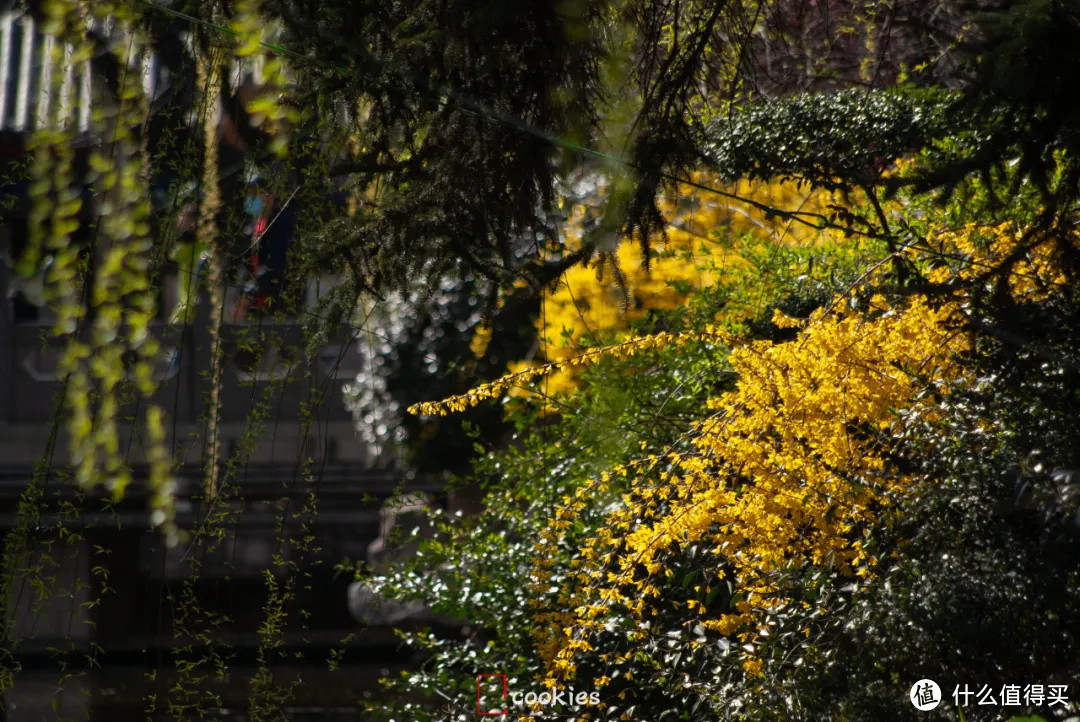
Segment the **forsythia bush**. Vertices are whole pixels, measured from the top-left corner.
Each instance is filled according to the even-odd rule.
[[[763,664],[755,649],[770,632],[768,617],[792,605],[808,609],[814,591],[806,570],[827,570],[843,578],[871,575],[878,560],[863,545],[881,510],[902,496],[913,481],[890,461],[890,445],[906,436],[908,424],[934,422],[940,397],[966,373],[957,360],[969,350],[969,334],[962,332],[963,309],[957,301],[935,302],[919,297],[893,303],[876,294],[859,310],[843,296],[803,321],[775,313],[774,325],[800,329],[795,339],[778,343],[756,341],[737,345],[728,359],[739,380],[737,389],[710,401],[686,438],[687,449],[619,469],[629,488],[620,505],[582,546],[568,584],[564,582],[559,613],[541,612],[536,637],[553,685],[574,679],[579,657],[611,647],[594,639],[616,626],[631,642],[620,655],[600,652],[593,665],[614,668],[638,654],[634,644],[657,633],[652,623],[667,614],[680,554],[693,545],[712,558],[712,574],[702,574],[678,605],[684,607],[683,626],[699,630],[699,645],[713,632],[736,643],[746,674],[761,675]],[[973,261],[958,267],[940,267],[929,272],[932,279],[969,281],[1014,251],[1024,234],[1009,223],[990,228],[971,225],[936,236],[943,249]],[[1007,279],[1010,293],[1022,300],[1064,283],[1048,246],[1023,255]],[[563,541],[560,534],[583,508],[583,495],[607,489],[612,479],[607,475],[565,504],[537,548],[536,588],[549,584],[545,567]],[[709,604],[720,587],[729,605]],[[597,682],[602,687],[611,680],[603,674]]]
[[[716,575],[701,580],[685,603],[691,622],[745,645],[745,667],[753,673],[760,665],[752,650],[761,633],[761,612],[791,602],[791,588],[777,581],[779,573],[794,566],[831,567],[842,573],[866,573],[872,561],[862,547],[862,532],[875,520],[876,510],[906,482],[888,463],[883,444],[904,432],[892,409],[915,405],[932,414],[933,396],[922,393],[957,373],[952,358],[965,349],[965,339],[949,323],[956,310],[948,306],[936,308],[921,300],[894,307],[874,296],[869,313],[860,313],[841,301],[834,309],[815,312],[795,340],[782,343],[752,342],[733,350],[729,360],[739,379],[738,389],[709,402],[690,434],[690,451],[659,460],[652,472],[634,475],[623,503],[582,550],[573,582],[565,591],[566,614],[537,631],[554,679],[573,676],[576,651],[589,648],[589,634],[617,617],[626,623],[631,639],[644,639],[650,632],[639,623],[657,616],[656,606],[667,603],[661,591],[674,573],[666,558],[688,545],[703,544],[715,559]],[[716,614],[704,604],[715,586],[733,582],[741,598]],[[561,510],[566,519],[574,518],[573,502]],[[557,528],[552,529],[546,543],[558,544]],[[779,326],[802,322],[778,316]],[[547,582],[541,568],[536,582]],[[537,559],[549,556],[542,546]]]
[[[936,426],[945,397],[968,382],[964,359],[973,352],[968,289],[997,281],[986,272],[1013,257],[1004,290],[1017,303],[1036,300],[1064,285],[1054,244],[1043,243],[1019,254],[1026,230],[1010,223],[993,226],[970,224],[930,235],[931,248],[903,253],[932,283],[955,287],[956,293],[888,298],[875,290],[887,267],[879,262],[855,285],[803,319],[773,311],[774,341],[742,337],[708,324],[700,331],[662,332],[583,351],[511,375],[465,394],[414,408],[428,414],[459,410],[550,374],[596,363],[634,363],[635,357],[697,346],[727,349],[725,369],[737,377],[736,388],[704,400],[689,427],[671,443],[601,473],[565,493],[539,528],[527,576],[540,683],[547,688],[599,688],[603,701],[597,708],[576,710],[577,719],[637,719],[657,696],[676,689],[714,710],[735,704],[719,690],[732,683],[746,687],[788,665],[801,665],[841,587],[849,592],[874,577],[893,551],[877,548],[875,529],[896,519],[892,509],[905,504],[925,480],[904,464],[898,450],[919,429]]]

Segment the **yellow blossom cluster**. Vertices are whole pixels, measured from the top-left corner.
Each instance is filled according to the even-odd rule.
[[[997,277],[992,271],[1015,257],[1005,276],[1010,294],[1015,298],[1036,297],[1067,282],[1055,235],[1029,236],[1031,229],[1020,228],[1012,222],[992,225],[967,224],[961,227],[936,233],[930,238],[931,243],[946,251],[953,250],[963,255],[969,262],[957,270],[944,265],[930,271],[929,278],[935,282],[944,282],[955,274],[965,280],[980,276]]]
[[[544,354],[549,362],[577,355],[583,344],[594,344],[610,335],[628,332],[631,324],[653,310],[679,308],[696,289],[708,287],[745,265],[730,238],[749,231],[765,242],[779,244],[813,244],[820,240],[822,232],[786,217],[765,214],[761,205],[823,214],[830,199],[825,193],[789,182],[755,182],[743,180],[725,187],[706,174],[698,174],[691,179],[700,185],[722,187],[726,195],[711,194],[699,188],[684,187],[682,195],[666,197],[660,207],[670,222],[665,239],[657,243],[647,264],[636,244],[622,242],[610,255],[597,258],[593,263],[568,269],[554,288],[544,294],[544,311],[537,322],[539,335],[545,341]],[[598,210],[581,206],[575,209],[564,231],[569,248],[578,248],[588,221]],[[574,368],[567,366],[546,378],[545,392],[550,395],[575,390],[577,383]],[[523,372],[540,365],[536,362],[519,361],[510,365],[511,372]]]
[[[690,544],[703,544],[724,560],[710,584],[723,584],[732,574],[743,598],[723,614],[708,614],[704,604],[692,600],[686,604],[703,628],[753,644],[760,614],[786,600],[779,573],[793,565],[829,566],[851,574],[868,563],[861,546],[862,532],[875,518],[876,510],[903,481],[873,444],[901,432],[901,419],[892,412],[901,407],[930,413],[933,398],[919,393],[958,372],[952,358],[966,347],[965,337],[950,324],[956,307],[933,305],[919,298],[895,307],[876,296],[871,314],[856,312],[843,302],[815,313],[795,340],[783,343],[755,342],[734,348],[728,361],[740,377],[739,389],[712,400],[691,433],[694,454],[671,454],[658,483],[650,473],[632,479],[633,491],[581,551],[577,576],[564,595],[567,614],[538,630],[538,642],[554,679],[573,673],[580,646],[616,609],[645,620],[662,600],[667,571],[666,556]],[[747,657],[748,673],[758,663]]]
[[[632,338],[613,345],[591,348],[574,355],[505,375],[493,381],[477,386],[463,394],[452,396],[438,401],[417,403],[408,408],[408,413],[420,415],[444,415],[465,410],[483,401],[499,397],[510,389],[525,385],[536,379],[568,368],[584,366],[606,358],[627,359],[652,349],[674,347],[688,343],[711,340],[720,343],[730,340],[729,334],[717,327],[710,326],[703,331],[664,332]]]

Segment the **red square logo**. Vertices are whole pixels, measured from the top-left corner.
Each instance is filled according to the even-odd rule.
[[[508,712],[505,704],[508,694],[507,674],[477,674],[477,714],[483,716],[505,716]],[[498,702],[497,709],[492,706],[493,698],[497,698]]]

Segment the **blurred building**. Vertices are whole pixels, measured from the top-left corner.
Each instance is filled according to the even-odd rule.
[[[439,497],[439,485],[408,478],[395,468],[375,464],[356,437],[352,415],[342,402],[340,387],[355,376],[366,358],[354,334],[344,327],[312,357],[305,355],[301,318],[256,318],[226,325],[220,428],[222,492],[209,499],[204,489],[211,347],[208,303],[203,298],[189,323],[168,323],[166,312],[152,330],[160,344],[154,400],[168,411],[168,441],[176,462],[177,519],[194,540],[171,548],[151,529],[146,488],[135,482],[117,502],[100,489],[77,489],[68,477],[64,426],[56,408],[64,384],[57,371],[59,346],[32,280],[13,278],[12,264],[25,243],[27,186],[16,174],[0,175],[0,195],[9,200],[0,211],[0,533],[14,583],[6,598],[3,666],[19,670],[5,698],[3,719],[22,722],[63,718],[107,721],[175,719],[159,704],[177,684],[176,659],[201,660],[203,719],[247,720],[248,678],[261,654],[268,654],[276,679],[302,679],[284,717],[295,720],[357,720],[356,702],[374,691],[377,676],[406,662],[389,627],[361,627],[349,613],[347,592],[352,576],[335,569],[344,559],[365,560],[371,547],[386,551],[387,501],[403,489]],[[52,49],[31,18],[9,10],[0,15],[0,163],[17,164],[26,158],[26,140],[52,103],[60,103],[81,150],[92,146],[90,88],[97,71],[92,60],[66,66],[61,97],[50,96],[49,64],[40,62]],[[152,104],[184,102],[175,46],[170,51],[145,53],[137,59],[137,76]],[[281,646],[268,651],[258,633],[266,618],[267,575],[295,589]],[[122,430],[137,478],[143,468],[138,428]],[[184,597],[205,611],[205,618],[189,623],[177,606]],[[229,677],[217,679],[211,660],[214,649],[229,659]],[[185,623],[209,633],[209,640],[185,633]],[[368,608],[363,617],[378,622],[378,612]]]

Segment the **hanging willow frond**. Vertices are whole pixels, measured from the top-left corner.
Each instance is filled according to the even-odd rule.
[[[224,265],[223,252],[218,241],[217,217],[221,204],[218,174],[219,138],[215,115],[220,103],[220,78],[213,56],[200,55],[197,61],[197,86],[203,97],[202,107],[207,111],[204,120],[204,160],[197,235],[200,244],[209,249],[210,257],[209,283],[211,310],[210,318],[211,362],[210,403],[208,412],[207,435],[209,453],[204,474],[206,495],[212,499],[217,493],[219,464],[221,453],[220,430],[220,417],[223,355],[222,350],[222,327],[224,320]]]
[[[155,389],[152,371],[160,349],[149,328],[156,308],[150,270],[152,250],[149,200],[146,193],[146,147],[141,133],[149,107],[135,68],[146,42],[137,27],[137,14],[124,4],[98,3],[88,10],[71,0],[55,0],[44,4],[46,44],[42,77],[48,79],[50,96],[60,100],[39,107],[36,130],[31,139],[33,198],[30,214],[30,259],[53,257],[46,281],[46,300],[56,316],[55,333],[63,342],[58,367],[65,384],[64,401],[70,455],[78,484],[87,488],[106,486],[115,498],[122,497],[133,476],[130,462],[121,451],[120,411],[133,392],[142,412],[143,448],[149,467],[147,482],[151,499],[151,521],[173,542],[181,536],[175,524],[170,455],[165,445],[164,410],[149,401]],[[73,166],[75,130],[68,121],[64,67],[89,60],[96,50],[89,32],[89,21],[110,18],[121,41],[108,48],[120,70],[116,88],[92,86],[92,134],[101,140],[90,151],[87,178],[76,179]],[[95,190],[99,217],[93,226],[88,225],[79,186],[84,182]],[[80,229],[93,231],[87,240],[77,235]]]

